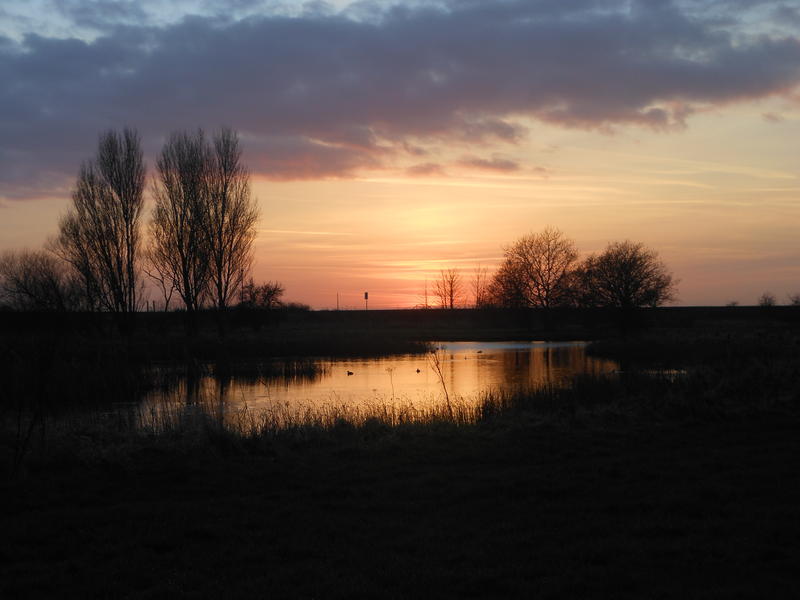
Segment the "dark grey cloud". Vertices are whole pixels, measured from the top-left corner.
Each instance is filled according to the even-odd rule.
[[[774,18],[780,22],[787,22],[796,27],[800,27],[800,8],[791,6],[787,4],[781,4],[774,9]]]
[[[301,136],[279,136],[269,135],[261,137],[248,136],[244,141],[248,149],[247,159],[260,174],[277,180],[310,179],[351,176],[359,169],[379,166],[380,154],[376,149],[340,144],[333,146]]]
[[[363,2],[339,14],[324,5],[311,5],[293,15],[253,15],[254,2],[240,0],[249,17],[189,16],[167,25],[154,25],[152,19],[138,24],[136,3],[96,0],[97,13],[79,17],[108,29],[91,41],[28,34],[20,41],[0,40],[0,189],[0,196],[35,194],[60,174],[71,178],[82,159],[91,153],[99,132],[110,127],[137,126],[152,156],[169,130],[230,125],[242,132],[252,170],[280,179],[343,176],[383,164],[387,157],[420,156],[427,148],[449,144],[483,146],[514,143],[528,134],[519,120],[542,121],[566,127],[602,129],[633,125],[666,130],[683,127],[696,109],[789,92],[800,83],[800,44],[797,36],[768,36],[759,28],[721,18],[722,2],[576,0],[572,2],[458,0],[397,6]],[[208,2],[207,12],[222,11],[222,3]]]

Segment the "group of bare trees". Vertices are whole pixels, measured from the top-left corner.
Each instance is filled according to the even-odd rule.
[[[242,286],[240,305],[246,308],[267,309],[273,309],[283,306],[283,302],[281,299],[285,291],[283,285],[276,281],[269,281],[262,284],[257,284],[252,278]]]
[[[432,294],[435,306],[451,309],[467,305],[466,297],[470,292],[474,300],[473,306],[482,307],[490,305],[489,290],[490,278],[488,268],[479,265],[474,271],[470,280],[465,282],[460,270],[456,268],[442,269],[433,283]],[[419,308],[430,308],[431,304],[429,300],[426,281],[425,288]]]
[[[504,249],[504,259],[491,279],[484,267],[478,267],[473,275],[472,288],[475,307],[548,308],[565,306],[582,307],[614,307],[626,309],[645,306],[659,306],[675,298],[677,282],[657,254],[640,243],[628,241],[610,243],[602,253],[590,255],[580,261],[575,243],[556,228],[548,227],[541,232],[525,235]],[[464,291],[460,273],[457,269],[442,270],[435,286],[435,293],[442,308],[451,308],[464,304]]]
[[[201,130],[194,133],[179,132],[171,135],[157,159],[157,174],[153,189],[155,203],[149,229],[151,242],[146,254],[147,270],[165,294],[166,303],[173,288],[177,292],[188,312],[196,311],[208,300],[218,309],[226,308],[244,283],[244,274],[250,270],[258,213],[250,193],[249,174],[241,161],[241,150],[237,135],[230,130],[221,130],[210,143]]]
[[[146,171],[139,135],[127,127],[121,132],[111,131],[101,134],[96,155],[81,166],[69,210],[59,221],[59,232],[44,251],[7,252],[0,260],[0,292],[11,307],[47,310],[89,309],[112,312],[126,323],[126,316],[142,308],[144,282],[142,274],[149,276],[163,294],[166,308],[176,291],[188,313],[209,304],[221,310],[228,306],[240,291],[250,266],[259,212],[250,191],[249,173],[243,163],[238,135],[230,129],[221,129],[209,140],[202,131],[172,133],[158,156],[152,186],[154,205],[149,226],[149,243],[143,244],[142,225]]]

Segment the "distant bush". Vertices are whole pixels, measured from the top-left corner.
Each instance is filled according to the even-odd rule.
[[[257,285],[252,278],[242,287],[240,307],[244,308],[273,309],[283,306],[281,298],[286,290],[281,283],[276,281],[270,281]]]
[[[41,250],[23,250],[21,251],[7,251],[0,255],[0,306],[13,310],[62,311],[81,308],[81,290],[78,280],[69,273],[67,264],[48,252]]]
[[[760,297],[758,301],[758,306],[766,308],[776,306],[777,302],[775,295],[769,292],[764,292]]]
[[[301,311],[310,311],[311,309],[310,305],[304,303],[296,302],[291,302],[283,306],[288,310]]]

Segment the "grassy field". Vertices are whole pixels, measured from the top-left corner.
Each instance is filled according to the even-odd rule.
[[[0,492],[5,507],[0,516],[0,597],[182,597],[393,598],[422,597],[739,598],[792,597],[800,583],[796,568],[800,523],[795,517],[800,495],[800,331],[790,320],[750,315],[743,319],[696,318],[659,323],[637,334],[597,341],[589,350],[621,361],[624,371],[611,378],[580,377],[567,387],[487,393],[478,409],[466,411],[455,402],[414,421],[390,412],[352,410],[294,422],[291,427],[224,427],[210,412],[144,429],[111,415],[87,419],[45,419],[33,430],[24,458],[10,470],[15,441],[13,426],[0,439],[4,468]],[[73,381],[65,368],[26,387],[7,375],[5,390],[25,389],[52,415],[53,391]],[[98,395],[113,389],[114,371],[102,376]]]

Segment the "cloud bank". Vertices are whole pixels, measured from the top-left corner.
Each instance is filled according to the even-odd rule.
[[[720,18],[736,0],[700,2],[575,0],[571,2],[465,0],[397,5],[360,2],[338,11],[318,3],[293,12],[263,9],[263,4],[239,0],[237,13],[220,14],[220,6],[207,1],[205,12],[169,20],[150,18],[132,2],[95,1],[93,12],[76,4],[60,17],[96,31],[88,37],[28,33],[0,38],[0,191],[0,197],[23,198],[50,190],[60,178],[73,177],[82,158],[92,154],[98,133],[110,127],[137,126],[152,156],[167,133],[176,129],[230,125],[242,133],[251,169],[273,179],[304,179],[345,176],[406,159],[417,164],[428,148],[451,144],[466,152],[476,167],[515,170],[515,163],[475,157],[478,152],[506,147],[531,134],[521,123],[544,122],[564,127],[604,130],[630,125],[662,130],[682,128],[697,110],[793,92],[800,82],[800,42],[797,35],[769,28],[770,21],[746,22]],[[761,2],[764,18],[786,18],[782,3]],[[433,159],[415,168],[432,174]]]

